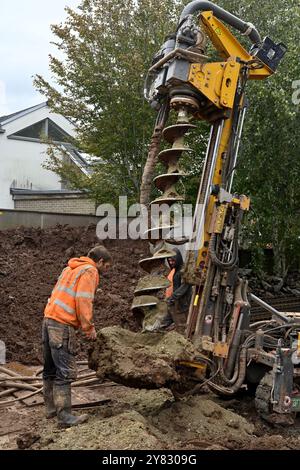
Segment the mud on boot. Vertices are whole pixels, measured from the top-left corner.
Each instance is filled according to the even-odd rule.
[[[54,403],[55,403],[58,420],[58,427],[69,427],[78,425],[83,423],[87,421],[89,416],[86,414],[78,416],[72,415],[71,410],[71,384],[65,385],[54,385]]]
[[[50,419],[56,416],[56,408],[54,403],[53,392],[54,380],[48,380],[43,380],[43,393],[44,399],[46,419]]]

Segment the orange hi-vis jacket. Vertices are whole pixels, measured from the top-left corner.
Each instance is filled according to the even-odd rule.
[[[171,270],[168,276],[168,280],[170,281],[170,286],[166,289],[165,294],[165,298],[167,298],[167,299],[173,295],[173,289],[174,291],[173,284],[173,280],[175,272],[175,268]]]
[[[93,303],[95,292],[99,283],[99,276],[96,264],[93,260],[87,257],[69,259],[68,266],[62,272],[54,288],[46,306],[44,313],[46,318],[50,318],[64,324],[70,325],[77,329],[80,328],[87,334],[93,329]]]

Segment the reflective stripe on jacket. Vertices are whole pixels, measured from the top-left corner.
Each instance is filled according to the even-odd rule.
[[[169,282],[170,280],[170,286],[166,289],[165,296],[167,298],[171,297],[173,294],[173,280],[175,272],[175,269],[172,269],[169,274],[168,277]]]
[[[46,318],[51,318],[61,323],[67,324],[76,328],[80,328],[87,333],[93,328],[93,302],[95,292],[99,283],[99,275],[94,261],[86,256],[79,258],[74,258],[69,261],[68,266],[62,272],[54,288],[46,306],[44,313]]]

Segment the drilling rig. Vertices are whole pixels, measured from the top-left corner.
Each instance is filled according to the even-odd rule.
[[[176,32],[168,37],[154,58],[145,84],[145,95],[151,106],[158,111],[155,129],[162,129],[162,137],[169,146],[158,154],[158,160],[166,170],[154,179],[155,187],[162,193],[151,204],[172,206],[185,200],[178,190],[178,184],[184,175],[180,167],[180,160],[183,154],[191,151],[186,143],[186,136],[196,131],[198,121],[206,121],[211,127],[194,214],[192,232],[185,238],[177,239],[169,235],[174,229],[172,223],[166,224],[162,215],[157,226],[149,229],[147,235],[152,247],[152,256],[140,261],[140,267],[148,273],[139,283],[135,291],[133,311],[142,311],[145,318],[166,313],[167,304],[160,294],[168,285],[160,269],[166,260],[174,255],[171,245],[189,243],[181,278],[192,287],[192,300],[185,324],[185,334],[195,345],[199,354],[195,363],[183,364],[192,372],[203,367],[206,383],[216,393],[229,396],[237,392],[246,384],[253,383],[256,387],[255,405],[261,416],[272,422],[290,423],[300,408],[300,393],[298,385],[300,374],[300,317],[295,313],[279,312],[249,292],[247,281],[240,276],[238,255],[239,251],[239,234],[243,216],[250,208],[250,198],[231,192],[247,107],[246,88],[247,80],[263,80],[273,75],[286,52],[284,44],[275,42],[268,37],[262,38],[254,25],[239,18],[209,1],[195,0],[188,4],[181,13]],[[254,322],[251,316],[251,302],[260,303],[269,313],[269,318]],[[251,44],[248,52],[230,31],[234,30],[248,38]],[[215,49],[213,57],[206,55],[208,43]],[[169,125],[170,110],[177,118]],[[163,236],[167,229],[168,237]]]

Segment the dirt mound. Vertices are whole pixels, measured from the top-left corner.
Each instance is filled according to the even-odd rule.
[[[73,428],[63,432],[58,432],[54,429],[44,429],[41,434],[41,440],[33,447],[47,449],[103,449],[107,450],[140,449],[210,449],[217,445],[220,450],[243,446],[250,442],[254,428],[242,417],[221,407],[206,396],[189,398],[181,402],[172,402],[164,390],[151,391],[135,390],[135,401],[127,397],[128,389],[122,387],[124,404],[127,400],[127,410],[120,410],[109,417],[103,417],[103,411],[98,411],[90,417],[89,422],[77,428]],[[147,404],[147,409],[142,405]],[[161,407],[156,407],[159,402]]]
[[[8,361],[14,360],[26,363],[37,364],[41,362],[41,325],[44,307],[58,277],[70,257],[86,255],[89,249],[96,243],[100,243],[96,236],[96,230],[95,226],[72,228],[68,226],[59,226],[48,230],[22,228],[14,230],[0,231],[0,339],[6,343]],[[126,240],[119,241],[109,240],[102,243],[111,251],[114,261],[112,269],[101,280],[100,288],[96,294],[95,303],[95,323],[97,329],[112,325],[120,325],[126,328],[137,329],[136,321],[130,310],[133,294],[137,281],[141,274],[138,270],[138,260],[148,253],[148,246],[146,242]],[[86,351],[85,341],[82,337],[79,342],[79,353]]]
[[[81,425],[77,430],[70,428],[68,433],[52,434],[43,436],[38,448],[53,450],[77,450],[81,449],[90,450],[98,450],[96,449],[107,450],[112,449],[117,450],[130,449],[134,450],[153,449],[164,449],[165,444],[159,440],[151,431],[146,419],[136,411],[126,411],[125,412],[104,420],[99,417],[98,419],[94,417],[85,424]],[[48,440],[53,441],[47,445]]]
[[[89,362],[89,367],[96,371],[98,377],[102,379],[109,379],[121,384],[141,388],[158,388],[167,386],[182,381],[182,377],[176,369],[176,364],[180,361],[186,361],[195,359],[196,351],[191,342],[187,340],[181,335],[176,332],[160,333],[136,333],[117,327],[109,327],[98,331],[97,340],[92,351],[90,351]]]
[[[213,444],[218,444],[225,448],[236,447],[248,441],[254,430],[254,426],[248,422],[242,417],[235,413],[225,409],[213,401],[207,396],[194,396],[174,403],[169,407],[159,412],[156,416],[151,418],[151,423],[160,430],[166,432],[176,444],[176,448],[191,445],[204,449],[208,448]]]
[[[89,413],[89,421],[81,426],[64,430],[58,430],[56,420],[47,420],[44,416],[44,410],[42,406],[27,408],[19,404],[3,410],[0,429],[0,449],[17,449],[17,440],[25,438],[28,432],[33,433],[38,439],[31,445],[30,449],[75,449],[133,450],[144,449],[204,450],[250,449],[273,450],[300,449],[300,418],[297,418],[294,427],[272,427],[262,422],[254,412],[254,401],[220,400],[214,395],[205,393],[199,396],[187,397],[179,401],[175,400],[170,390],[162,388],[154,390],[136,389],[114,384],[109,386],[106,382],[105,386],[99,385],[90,389],[94,396],[97,392],[99,400],[110,398],[109,404],[85,411]],[[247,417],[241,415],[247,410]]]
[[[72,428],[66,431],[57,431],[55,423],[46,422],[39,432],[41,439],[31,448],[38,449],[70,449],[141,450],[157,450],[161,449],[184,450],[284,450],[300,448],[299,425],[293,431],[288,428],[275,429],[266,427],[263,433],[259,433],[256,425],[248,421],[237,412],[225,408],[218,404],[211,395],[204,395],[191,397],[175,402],[168,391],[164,389],[154,390],[140,390],[123,387],[115,387],[112,391],[106,391],[115,401],[111,407],[96,411],[90,415],[89,422],[79,427]]]

